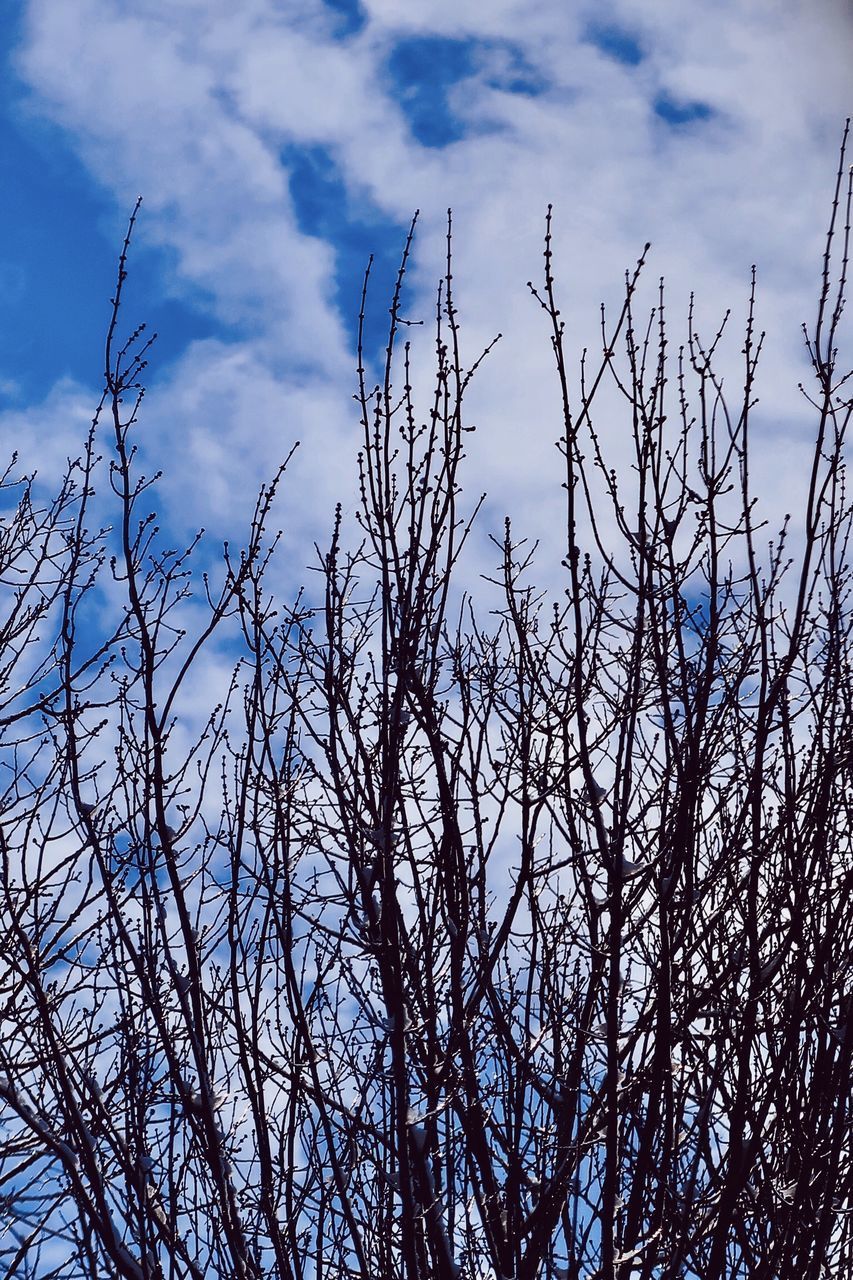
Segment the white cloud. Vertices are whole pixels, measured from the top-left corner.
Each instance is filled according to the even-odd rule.
[[[277,377],[259,352],[247,344],[230,346],[210,340],[194,344],[165,381],[155,385],[144,406],[144,466],[166,465],[160,489],[173,522],[185,533],[203,525],[213,539],[231,536],[238,541],[247,527],[253,498],[262,484],[268,484],[296,443],[300,444],[290,464],[277,518],[286,521],[288,544],[302,540],[307,561],[313,538],[325,539],[330,529],[334,502],[347,499],[360,434],[357,413],[338,386],[311,375],[300,380]]]
[[[21,408],[8,408],[0,413],[0,439],[5,450],[0,458],[0,470],[5,470],[14,451],[18,456],[18,465],[11,473],[13,477],[37,472],[37,487],[47,494],[55,493],[65,476],[69,462],[81,457],[98,399],[70,379],[62,378],[41,402]],[[16,394],[17,389],[12,384],[6,394]]]
[[[410,311],[428,318],[443,255],[444,209],[455,208],[457,294],[471,354],[499,328],[507,335],[471,395],[481,432],[471,439],[471,491],[489,487],[493,513],[512,510],[520,526],[546,537],[560,526],[553,443],[559,428],[547,333],[523,282],[540,278],[544,205],[555,204],[555,255],[566,318],[574,349],[596,344],[599,300],[618,301],[622,275],[648,238],[654,242],[644,303],[653,305],[658,274],[667,274],[673,347],[681,335],[689,288],[695,287],[702,330],[710,334],[730,303],[741,327],[751,262],[759,263],[761,325],[770,330],[761,391],[769,430],[784,430],[785,446],[772,457],[798,456],[799,322],[811,314],[835,150],[849,99],[850,14],[840,0],[815,11],[792,0],[690,7],[625,0],[607,15],[637,39],[647,56],[636,66],[621,64],[582,38],[584,21],[601,13],[594,5],[568,16],[562,3],[368,3],[366,27],[342,43],[325,5],[175,4],[154,0],[130,8],[116,0],[31,0],[20,64],[38,109],[62,124],[97,178],[125,208],[138,188],[146,197],[143,234],[174,249],[181,275],[209,291],[218,314],[239,323],[253,336],[246,343],[196,345],[152,392],[145,419],[170,471],[165,492],[173,512],[222,527],[248,509],[249,494],[296,434],[307,441],[301,483],[286,489],[296,528],[307,528],[345,482],[352,458],[352,358],[334,298],[334,247],[300,231],[280,153],[291,143],[330,147],[354,204],[366,197],[386,217],[405,222],[417,205],[423,212]],[[474,132],[440,151],[415,142],[387,73],[387,54],[401,33],[486,38],[515,48],[546,87],[529,98],[494,86],[495,54],[474,60],[471,76],[449,93],[452,104]],[[712,118],[671,129],[653,111],[658,98],[708,104]],[[416,359],[422,373],[432,360],[432,343],[424,333]],[[185,467],[204,478],[184,502]],[[780,475],[773,496],[787,505],[790,478]],[[737,387],[737,331],[729,365]]]

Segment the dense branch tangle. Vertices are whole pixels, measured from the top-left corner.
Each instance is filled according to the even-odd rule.
[[[132,447],[147,346],[141,330],[117,347],[125,248],[107,347],[106,396],[84,454],[55,503],[39,509],[27,481],[2,523],[5,778],[0,833],[2,872],[2,1265],[6,1276],[481,1278],[843,1276],[850,1273],[850,894],[851,696],[848,536],[843,442],[852,406],[837,358],[850,218],[841,164],[815,327],[808,334],[817,433],[803,519],[768,545],[755,509],[750,436],[760,344],[750,291],[741,403],[727,404],[716,368],[724,332],[705,345],[690,316],[686,345],[669,357],[662,289],[649,323],[638,321],[641,258],[615,321],[602,320],[602,359],[575,391],[554,279],[550,213],[540,302],[553,347],[562,406],[566,509],[564,578],[551,593],[532,587],[533,555],[508,524],[495,549],[501,605],[485,625],[456,579],[478,504],[463,505],[464,397],[473,374],[463,359],[449,256],[436,307],[436,378],[427,420],[418,419],[402,302],[411,233],[394,294],[384,371],[372,388],[359,335],[360,544],[351,549],[340,510],[311,588],[284,609],[264,583],[276,542],[265,533],[276,485],[261,493],[243,553],[225,552],[217,588],[206,578],[206,616],[189,606],[191,555],[162,548]],[[210,714],[193,724],[181,698],[217,632],[235,655],[235,675]],[[119,541],[88,534],[102,416],[107,420]],[[87,611],[108,552],[126,603],[113,633],[93,641]],[[612,397],[625,400],[629,457],[613,469]],[[55,618],[57,643],[39,650],[33,625]],[[832,240],[842,241],[840,283],[832,276]]]

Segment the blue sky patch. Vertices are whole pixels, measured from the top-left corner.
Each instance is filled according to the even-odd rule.
[[[345,37],[356,34],[363,29],[367,21],[367,15],[359,0],[323,0],[327,8],[335,14],[337,21],[337,32],[340,36]]]
[[[612,24],[595,24],[586,32],[586,39],[604,54],[623,65],[636,66],[643,61],[645,54],[637,38],[624,29]]]
[[[548,87],[544,77],[540,71],[530,63],[521,49],[507,42],[483,41],[476,50],[475,66],[481,73],[487,86],[506,92],[529,97],[540,96]]]
[[[118,257],[130,209],[117,211],[112,197],[99,188],[74,154],[63,131],[23,112],[17,101],[21,88],[8,64],[15,32],[6,28],[0,54],[0,171],[4,174],[0,200],[0,407],[41,399],[59,378],[68,377],[100,387],[103,373],[103,347]],[[129,328],[143,320],[160,335],[151,359],[156,369],[177,356],[192,339],[223,331],[221,326],[186,299],[174,297],[174,259],[171,254],[144,245],[141,233],[131,254],[125,318]]]
[[[433,36],[407,38],[397,43],[389,57],[387,65],[398,103],[416,140],[423,146],[441,148],[461,139],[467,129],[449,107],[448,91],[451,86],[473,74],[475,67],[474,56],[477,42]]]
[[[336,303],[354,346],[364,275],[370,255],[374,255],[366,314],[367,354],[374,357],[377,351],[384,347],[387,335],[388,309],[407,229],[385,217],[365,201],[357,206],[349,192],[331,152],[323,146],[290,146],[281,153],[282,163],[289,172],[290,190],[299,229],[305,234],[323,239],[333,245],[336,256]]]
[[[678,126],[695,122],[704,122],[711,118],[715,113],[712,107],[700,101],[691,101],[681,102],[677,101],[666,94],[662,94],[654,101],[654,110],[656,115],[666,123],[674,126]]]
[[[510,42],[484,39],[461,40],[435,36],[406,37],[397,43],[388,58],[387,67],[392,83],[392,91],[415,139],[424,147],[441,148],[470,135],[472,131],[483,132],[482,123],[473,127],[453,112],[449,99],[450,89],[465,79],[477,76],[489,87],[506,92],[527,96],[539,96],[547,87],[543,76],[525,57],[522,51]]]

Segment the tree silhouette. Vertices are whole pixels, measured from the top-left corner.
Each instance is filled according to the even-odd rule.
[[[132,217],[120,264],[106,347],[105,394],[84,449],[52,501],[12,463],[2,479],[0,705],[4,763],[0,803],[0,1263],[5,1277],[280,1277],[289,1280],[367,1280],[843,1276],[853,1272],[851,1151],[853,677],[849,603],[851,518],[843,450],[853,403],[838,354],[850,230],[851,186],[842,146],[814,326],[807,332],[815,445],[803,511],[769,543],[759,519],[750,437],[760,346],[750,292],[740,399],[730,403],[714,366],[723,330],[705,344],[690,317],[686,341],[671,357],[662,298],[638,328],[637,294],[645,253],[629,276],[619,316],[602,321],[602,355],[574,392],[547,222],[544,283],[534,289],[553,349],[561,403],[566,558],[556,592],[535,587],[533,552],[508,524],[495,552],[502,607],[484,623],[454,574],[479,506],[463,500],[465,393],[484,356],[466,365],[452,286],[450,222],[446,273],[437,294],[435,393],[424,417],[416,409],[400,304],[415,224],[400,263],[382,379],[367,383],[362,303],[357,394],[361,423],[359,545],[347,546],[340,509],[312,587],[285,605],[266,586],[277,537],[267,531],[281,474],[259,495],[243,550],[224,549],[218,577],[191,573],[198,544],[169,550],[149,506],[155,481],[138,475],[134,441],[149,343],[143,330],[118,338]],[[217,637],[236,660],[226,695],[197,723],[183,701]],[[623,399],[629,457],[612,466],[614,424],[597,416],[604,386]],[[114,527],[90,531],[105,447]]]

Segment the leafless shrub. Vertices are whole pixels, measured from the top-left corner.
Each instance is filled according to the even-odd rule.
[[[320,591],[283,608],[264,586],[276,539],[265,532],[279,478],[260,495],[243,552],[225,550],[218,587],[205,579],[207,619],[189,635],[183,626],[193,552],[165,549],[133,458],[147,344],[141,330],[118,344],[125,246],[107,344],[106,394],[85,449],[53,503],[39,505],[30,480],[2,479],[0,708],[4,746],[0,832],[2,1265],[6,1276],[379,1278],[848,1276],[851,1256],[851,798],[853,789],[849,510],[843,449],[853,401],[837,356],[852,208],[842,149],[815,325],[807,334],[816,434],[805,510],[769,547],[758,519],[749,444],[760,339],[749,306],[741,402],[727,403],[714,364],[719,337],[704,345],[691,322],[686,343],[669,356],[662,300],[645,329],[637,329],[638,262],[616,321],[604,323],[601,359],[574,396],[547,230],[544,285],[534,290],[549,330],[562,399],[566,558],[556,605],[531,584],[533,554],[508,526],[496,552],[504,605],[485,627],[453,576],[477,507],[463,503],[464,394],[477,367],[463,360],[449,255],[436,311],[436,387],[425,421],[413,405],[408,344],[398,341],[409,238],[394,296],[384,378],[372,389],[359,357],[361,545],[346,548],[339,511],[329,549],[318,557]],[[176,736],[183,689],[215,634],[225,627],[236,654],[232,685],[197,732]],[[634,471],[612,469],[595,397],[608,381],[624,395]],[[115,531],[88,532],[97,433],[109,436]],[[126,602],[112,633],[95,635],[88,612],[101,573],[110,571]]]

